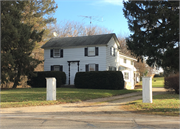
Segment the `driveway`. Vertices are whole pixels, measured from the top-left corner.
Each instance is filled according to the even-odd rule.
[[[173,129],[179,129],[180,125],[180,117],[175,117],[155,115],[147,115],[135,114],[130,112],[124,111],[121,107],[121,105],[127,102],[142,98],[142,93],[130,93],[132,94],[121,95],[107,98],[103,98],[91,100],[86,101],[78,103],[73,103],[57,105],[41,106],[32,107],[10,108],[2,109],[0,110],[1,114],[1,119],[0,128],[5,129],[82,129],[86,128],[91,129],[97,128],[98,129],[103,129],[107,128],[112,129],[137,129],[141,128],[154,129],[162,129],[166,128]],[[153,95],[157,94],[161,94],[165,92],[163,88],[153,88]]]

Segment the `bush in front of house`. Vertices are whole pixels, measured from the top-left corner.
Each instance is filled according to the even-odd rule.
[[[80,88],[97,89],[113,89],[115,90],[120,89],[124,89],[124,80],[123,75],[121,71],[94,71],[92,72],[80,72],[76,73],[75,80],[75,86],[76,88]]]
[[[165,77],[164,82],[164,88],[167,89],[174,90],[175,92],[175,93],[179,94],[179,72],[178,74],[169,76],[170,77]]]
[[[35,76],[29,76],[28,79],[30,81],[27,81],[27,84],[31,86],[33,88],[45,88],[46,86],[46,78],[51,77],[55,77],[56,79],[56,87],[60,87],[63,83],[64,85],[66,81],[66,74],[64,72],[58,71],[43,71],[39,72],[34,72]]]

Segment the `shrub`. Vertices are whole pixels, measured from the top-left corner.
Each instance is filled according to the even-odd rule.
[[[154,77],[164,77],[164,74],[162,73],[158,74],[155,74]]]
[[[179,94],[179,72],[178,74],[169,76],[170,77],[165,77],[164,86],[165,89],[168,89],[175,90],[176,93]]]
[[[75,87],[77,88],[81,88],[98,89],[124,89],[124,82],[123,75],[121,71],[96,71],[92,72],[80,72],[76,73],[75,80]]]
[[[56,71],[44,71],[40,72],[34,72],[35,76],[29,76],[28,79],[29,81],[26,83],[32,87],[36,88],[45,87],[46,87],[46,77],[55,77],[56,79],[56,87],[60,87],[63,83],[64,85],[66,81],[66,76],[64,72]]]

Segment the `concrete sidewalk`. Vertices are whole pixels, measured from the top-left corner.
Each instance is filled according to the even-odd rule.
[[[92,128],[103,129],[107,128],[111,129],[115,128],[118,129],[122,129],[126,128],[131,129],[131,128],[136,129],[142,128],[153,129],[162,129],[166,128],[173,129],[179,129],[180,121],[179,117],[164,116],[156,115],[145,115],[137,114],[125,111],[121,107],[122,104],[138,99],[142,99],[142,95],[141,91],[136,93],[133,93],[122,95],[112,97],[95,99],[77,103],[73,103],[56,105],[42,106],[30,107],[10,108],[2,109],[0,110],[1,114],[1,123],[0,128],[7,129],[11,128],[28,129],[33,129],[38,128],[42,129],[47,128],[60,129],[58,128],[71,129],[76,129]],[[153,95],[157,94],[161,94],[165,92],[164,88],[153,88]]]

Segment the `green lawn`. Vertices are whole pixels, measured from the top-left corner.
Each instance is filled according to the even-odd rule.
[[[161,115],[178,116],[180,112],[179,107],[180,109],[180,104],[179,95],[177,94],[170,93],[166,93],[162,95],[159,95],[153,96],[153,103],[142,103],[142,100],[138,100],[134,101],[128,103],[123,106],[124,109],[130,111],[137,113],[147,114],[160,115]]]
[[[107,90],[89,89],[85,89],[67,88],[57,88],[56,95],[56,101],[46,101],[46,88],[30,88],[28,89],[12,89],[1,91],[1,102],[0,104],[1,108],[14,107],[36,106],[41,105],[53,105],[57,104],[73,102],[77,102],[85,100],[98,98],[107,97],[124,94],[134,92],[138,92],[138,90]]]
[[[164,77],[154,77],[152,80],[152,87],[164,87]],[[142,85],[142,81],[138,83],[140,84],[138,85]]]
[[[152,80],[152,87],[164,87],[164,77],[154,77]]]

